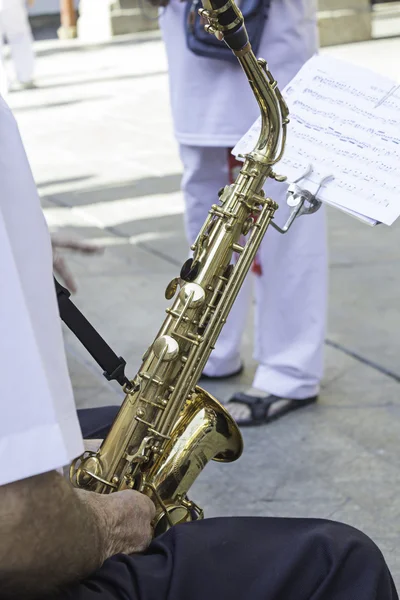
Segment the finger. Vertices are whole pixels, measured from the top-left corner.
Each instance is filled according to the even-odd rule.
[[[140,509],[146,513],[149,519],[149,520],[153,520],[156,512],[156,508],[155,504],[151,498],[145,493],[136,491],[137,490],[133,490],[136,496],[135,502],[140,505]]]
[[[156,507],[153,501],[146,495],[142,494],[143,499],[146,506],[146,510],[148,511],[149,517],[151,521],[153,520],[156,514]]]
[[[104,251],[104,248],[85,242],[79,240],[65,239],[64,240],[58,239],[53,239],[52,241],[53,247],[68,249],[88,254],[101,253]]]
[[[140,541],[134,544],[130,549],[128,553],[132,554],[136,554],[145,551],[152,542],[154,537],[154,533],[153,529],[150,525],[147,526],[145,531],[143,531],[141,537]]]
[[[130,506],[137,511],[141,516],[141,521],[145,523],[150,527],[153,520],[154,520],[156,513],[156,507],[152,500],[146,495],[142,493],[135,490],[124,490],[118,493],[123,495],[124,501],[129,503]]]
[[[63,257],[57,254],[53,255],[53,268],[56,273],[60,276],[68,289],[73,293],[77,293],[77,287],[74,279],[72,274],[69,270]]]

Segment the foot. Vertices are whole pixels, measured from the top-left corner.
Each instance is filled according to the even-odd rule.
[[[238,376],[243,372],[244,368],[244,364],[241,364],[239,368],[235,371],[224,375],[208,375],[203,372],[200,379],[207,380],[221,381]]]
[[[299,400],[279,397],[252,388],[245,393],[239,392],[232,397],[227,404],[226,407],[239,426],[255,426],[265,424],[277,419],[288,413],[316,402],[318,397],[315,396]]]

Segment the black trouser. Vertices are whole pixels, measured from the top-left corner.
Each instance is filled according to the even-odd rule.
[[[107,434],[119,409],[119,406],[107,406],[103,407],[86,409],[80,409],[77,411],[82,433],[84,439],[103,439]]]
[[[177,526],[153,541],[146,553],[132,556],[119,555],[107,560],[101,569],[86,581],[67,590],[60,598],[72,600],[394,600],[398,598],[389,570],[380,551],[370,539],[354,528],[327,520],[311,519],[263,518],[244,517],[211,519]],[[92,428],[93,438],[98,435]],[[83,423],[83,431],[88,431]]]

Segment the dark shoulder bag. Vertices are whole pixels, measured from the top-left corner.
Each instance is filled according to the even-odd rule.
[[[225,60],[232,62],[237,63],[237,59],[226,44],[204,30],[204,21],[197,12],[202,6],[201,0],[187,0],[185,11],[185,25],[187,46],[194,54],[205,57]],[[268,16],[271,0],[242,0],[239,7],[243,15],[250,42],[254,52],[257,55],[262,35]]]

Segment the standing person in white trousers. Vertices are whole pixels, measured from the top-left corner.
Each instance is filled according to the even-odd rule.
[[[262,424],[317,400],[323,372],[323,350],[326,315],[327,269],[325,215],[322,208],[315,214],[299,219],[285,237],[270,227],[258,252],[255,287],[255,355],[258,365],[251,390],[233,395],[227,406],[240,425]],[[216,197],[217,191],[233,178],[235,165],[229,152],[259,115],[259,109],[240,66],[223,60],[199,57],[186,47],[184,16],[185,2],[171,0],[159,17],[166,48],[169,67],[170,93],[175,135],[179,144],[184,170],[182,185],[186,207],[185,222],[188,241],[192,244]],[[318,48],[316,13],[316,0],[272,0],[258,54],[268,60],[269,67],[282,90]],[[249,276],[241,291],[202,376],[219,379],[239,374],[243,368],[240,345],[249,306],[251,283]],[[275,220],[283,225],[288,213],[285,196],[287,185],[270,181],[265,188],[266,194],[278,202],[280,207]]]
[[[11,55],[14,66],[19,89],[25,89],[33,87],[34,61],[33,38],[27,14],[27,5],[32,6],[35,0],[0,0],[0,52],[4,36],[10,47]]]

